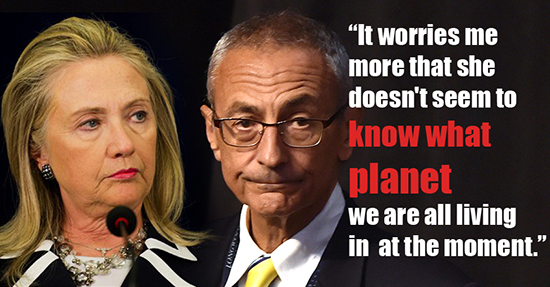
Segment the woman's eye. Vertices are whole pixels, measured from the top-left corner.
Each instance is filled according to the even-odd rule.
[[[147,116],[147,112],[143,111],[138,111],[132,115],[132,118],[137,122],[141,122],[145,121],[145,120]]]
[[[80,128],[81,127],[88,130],[92,130],[98,127],[100,123],[101,122],[97,119],[91,119],[86,121],[81,124],[80,123]]]

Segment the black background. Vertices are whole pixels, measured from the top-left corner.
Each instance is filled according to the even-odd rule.
[[[491,123],[490,148],[427,148],[421,135],[418,148],[356,148],[352,157],[342,168],[341,183],[345,188],[349,185],[348,172],[350,167],[368,167],[370,162],[378,162],[381,168],[414,167],[420,169],[449,164],[453,171],[451,177],[452,195],[437,194],[401,195],[361,195],[357,201],[361,206],[383,208],[389,206],[426,208],[441,203],[469,203],[473,206],[488,204],[501,207],[517,207],[517,226],[511,230],[500,226],[381,226],[401,237],[417,234],[426,239],[463,238],[518,238],[531,237],[536,241],[537,235],[550,233],[550,213],[546,207],[550,202],[549,187],[550,121],[547,111],[550,73],[547,62],[550,58],[549,5],[542,1],[507,2],[503,1],[436,1],[432,2],[392,1],[316,1],[282,1],[281,5],[267,1],[211,1],[168,1],[156,4],[143,1],[85,2],[38,1],[16,4],[1,2],[0,27],[2,33],[0,79],[3,90],[9,81],[17,58],[27,44],[43,29],[69,16],[93,17],[110,21],[128,32],[140,45],[151,53],[155,62],[173,87],[176,97],[176,110],[186,174],[187,204],[182,224],[198,229],[207,221],[236,212],[240,206],[223,182],[219,165],[214,160],[207,143],[199,108],[205,93],[206,70],[210,53],[221,34],[232,26],[256,14],[290,7],[324,23],[339,34],[351,58],[398,58],[406,60],[412,56],[423,55],[427,58],[451,57],[454,61],[473,55],[480,59],[493,59],[496,63],[496,74],[489,78],[429,78],[393,77],[356,79],[355,84],[365,89],[401,90],[419,86],[432,90],[494,90],[498,87],[514,90],[518,96],[517,106],[512,109],[446,109],[365,109],[363,125],[445,125],[449,119],[463,126]],[[356,33],[348,32],[348,25],[361,23],[375,27],[424,27],[428,24],[444,28],[457,27],[463,33],[465,27],[497,28],[499,35],[496,46],[467,47],[462,43],[457,46],[358,46]],[[550,242],[532,244],[539,257],[526,258],[498,257],[491,258],[467,257],[448,259],[485,286],[550,286]],[[0,152],[0,223],[6,222],[13,214],[17,199],[13,181],[9,175],[5,145],[2,140]]]

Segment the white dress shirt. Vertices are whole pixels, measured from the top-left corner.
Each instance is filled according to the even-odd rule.
[[[249,266],[254,260],[263,255],[270,255],[276,269],[278,276],[271,284],[270,287],[289,287],[306,286],[309,280],[319,263],[322,255],[343,213],[345,206],[345,202],[340,185],[337,183],[329,199],[320,213],[304,228],[292,237],[284,242],[279,246],[270,254],[268,254],[260,249],[252,239],[248,230],[246,221],[248,209],[248,205],[243,205],[241,212],[239,225],[240,229],[240,241],[225,287],[233,287],[237,282],[239,287],[244,287],[246,280],[246,273]]]

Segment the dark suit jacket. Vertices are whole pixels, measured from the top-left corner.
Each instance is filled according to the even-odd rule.
[[[315,286],[334,287],[344,286],[348,287],[361,286],[464,286],[472,287],[477,285],[457,268],[443,260],[436,258],[388,257],[379,257],[378,252],[378,240],[385,238],[392,238],[390,234],[375,226],[350,226],[347,207],[338,225],[326,248],[318,267],[318,271],[314,273],[317,282]],[[221,285],[223,270],[227,260],[228,251],[236,246],[230,246],[239,222],[239,214],[219,221],[213,225],[211,230],[215,238],[199,246],[190,249],[199,259],[195,262],[186,262],[184,273],[189,282],[197,286],[212,287]],[[349,235],[354,235],[358,239],[368,239],[370,244],[370,257],[348,257]]]
[[[135,287],[156,286],[175,286],[165,276],[175,275],[186,281],[184,276],[171,266],[181,266],[185,261],[196,260],[185,247],[179,247],[159,235],[154,228],[150,225],[147,231],[148,237],[145,243],[147,248],[136,260],[130,273],[135,272]],[[39,277],[34,281],[32,286],[50,286],[54,287],[69,286],[76,286],[72,280],[61,259],[54,254],[51,250],[36,251],[32,256],[27,265],[27,268],[41,258],[51,257],[52,261],[41,273]],[[0,270],[3,270],[10,259],[0,259]],[[130,276],[127,276],[122,286],[129,286]],[[5,282],[0,282],[0,286],[7,286]],[[176,280],[172,282],[183,282]]]

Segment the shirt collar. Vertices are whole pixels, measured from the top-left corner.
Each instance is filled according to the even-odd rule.
[[[293,286],[306,286],[309,279],[315,270],[328,243],[344,211],[345,202],[340,185],[337,183],[329,199],[319,214],[305,227],[291,238],[284,242],[271,253],[271,255],[275,268],[279,277],[282,282],[291,282]],[[232,286],[237,283],[247,270],[251,262],[262,255],[267,255],[255,244],[248,231],[246,217],[248,210],[248,206],[243,205],[241,212],[239,225],[240,227],[240,241],[232,268],[225,286]]]

